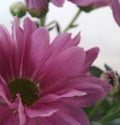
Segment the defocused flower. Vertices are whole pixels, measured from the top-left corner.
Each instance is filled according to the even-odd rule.
[[[119,90],[120,89],[119,84],[119,79],[116,73],[117,72],[115,72],[111,70],[110,70],[108,71],[107,71],[101,74],[101,78],[104,79],[106,79],[113,87],[113,91],[112,89],[111,94],[116,94]]]
[[[106,6],[110,6],[111,10],[112,8],[114,18],[118,25],[120,26],[120,4],[119,0],[67,0],[81,7],[86,7],[84,8],[88,10],[86,11],[92,10],[92,9]],[[26,4],[31,11],[30,12],[34,14],[33,12],[38,13],[38,11],[39,10],[40,10],[39,12],[43,12],[45,13],[47,12],[42,10],[46,10],[48,2],[47,0],[25,0]],[[55,5],[59,7],[63,6],[63,5],[65,1],[66,0],[51,0],[51,2]]]
[[[26,6],[21,2],[17,2],[13,3],[10,7],[10,11],[13,16],[16,16],[16,14],[19,18],[24,16],[26,13]]]
[[[68,0],[82,7],[84,7],[97,8],[106,6],[110,6],[111,10],[112,8],[114,19],[115,17],[115,20],[120,27],[120,4],[119,0]]]
[[[94,60],[97,56],[98,52],[98,48],[93,48],[85,52],[84,49],[77,46],[80,40],[80,36],[79,34],[72,38],[70,33],[65,33],[58,35],[50,45],[49,40],[49,36],[48,31],[43,28],[36,28],[36,25],[27,18],[24,21],[23,30],[18,24],[18,20],[19,19],[15,18],[12,31],[12,36],[10,36],[6,29],[2,25],[0,28],[0,125],[34,125],[38,124],[45,125],[89,125],[88,119],[86,115],[80,108],[90,106],[96,103],[100,99],[107,95],[110,91],[110,87],[106,81],[87,75],[88,70],[90,66]]]
[[[43,16],[47,13],[48,9],[48,1],[46,0],[25,0],[25,2],[28,8],[29,13],[34,17],[39,17]]]

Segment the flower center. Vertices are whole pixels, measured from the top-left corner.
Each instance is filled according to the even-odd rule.
[[[19,79],[15,79],[15,80],[10,82],[8,85],[9,88],[11,93],[12,98],[12,102],[16,97],[16,94],[19,93],[21,97],[22,101],[22,103],[28,106],[32,105],[39,97],[37,94],[37,87],[32,81],[25,79],[21,79],[23,78]]]

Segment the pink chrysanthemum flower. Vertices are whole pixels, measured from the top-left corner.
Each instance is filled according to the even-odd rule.
[[[98,48],[94,48],[84,52],[84,49],[77,46],[80,40],[80,36],[79,34],[72,39],[71,34],[67,33],[62,34],[57,36],[51,44],[49,42],[49,34],[47,30],[43,28],[37,28],[36,25],[27,18],[24,21],[23,29],[19,27],[17,18],[15,18],[12,31],[12,35],[10,35],[6,29],[2,26],[0,26],[0,125],[64,125],[89,125],[88,119],[86,115],[80,108],[90,106],[96,103],[100,99],[107,95],[110,91],[110,87],[106,81],[87,75],[87,71],[94,60],[97,56],[98,52]]]

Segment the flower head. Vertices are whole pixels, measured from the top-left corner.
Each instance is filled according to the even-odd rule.
[[[34,17],[39,17],[43,16],[47,13],[48,9],[48,1],[46,0],[25,0],[25,2],[28,8],[28,10],[33,17],[36,16]]]
[[[72,38],[71,39],[71,34],[67,33],[59,34],[50,45],[49,40],[49,34],[47,30],[43,28],[37,28],[35,24],[31,20],[27,18],[24,21],[23,29],[19,26],[17,17],[15,18],[12,30],[12,35],[10,35],[4,26],[0,26],[0,125],[34,125],[38,124],[45,125],[62,125],[89,125],[88,119],[85,113],[79,108],[90,106],[96,103],[100,99],[107,95],[110,91],[110,87],[106,81],[107,80],[101,80],[87,74],[89,68],[94,60],[97,56],[99,49],[97,48],[93,48],[87,51],[80,47],[77,46],[80,40],[80,36],[79,34]]]
[[[120,1],[118,0],[68,0],[82,7],[92,7],[93,9],[96,8],[107,6],[109,6],[112,10],[114,18],[118,25],[120,26]]]

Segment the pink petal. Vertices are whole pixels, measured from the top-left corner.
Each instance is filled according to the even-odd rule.
[[[28,40],[29,40],[30,36],[37,28],[36,24],[32,22],[29,18],[25,18],[24,23],[24,31],[25,37],[25,41]]]
[[[80,41],[80,34],[76,35],[72,40],[71,35],[70,33],[63,33],[59,35],[58,35],[53,41],[51,45],[52,49],[51,47],[52,51],[52,54],[55,55],[56,55],[61,52],[69,48],[69,47],[76,46],[77,46]]]
[[[33,61],[34,63],[34,68],[36,69],[34,73],[35,78],[36,76],[35,80],[36,79],[39,79],[40,75],[41,74],[39,74],[42,69],[42,67],[44,63],[44,60],[45,62],[47,57],[48,59],[49,49],[49,34],[47,30],[43,28],[41,28],[37,30],[32,34],[31,39],[31,47],[29,55],[30,55],[30,61],[28,62]],[[38,75],[38,78],[37,77]]]
[[[29,61],[30,53],[29,55],[31,45],[30,42],[31,37],[32,33],[36,30],[37,26],[36,28],[35,22],[34,24],[29,18],[25,18],[24,23],[24,37],[23,35],[24,39],[22,40],[24,40],[22,45],[23,53],[22,51],[21,64],[21,69],[20,69],[22,72],[22,77],[28,77],[26,78],[30,77],[31,72],[33,72],[34,68],[34,67],[35,66],[30,63],[29,65]],[[30,67],[31,64],[31,69]]]
[[[0,125],[2,125],[3,122],[8,118],[11,113],[11,111],[8,106],[7,104],[3,103],[4,104],[0,104]]]
[[[92,3],[96,1],[97,0],[67,0],[81,6],[87,6],[92,4]]]
[[[93,48],[87,51],[86,52],[86,56],[85,63],[84,64],[82,73],[87,73],[91,65],[97,57],[98,56],[99,48],[95,47],[97,48]]]
[[[52,3],[59,7],[62,7],[65,1],[66,0],[51,0]]]
[[[19,125],[19,121],[18,118],[17,113],[10,109],[7,104],[0,104],[0,125]]]
[[[35,105],[30,108],[26,107],[25,110],[26,113],[29,118],[42,117],[47,117],[52,115],[59,110],[59,106],[58,108],[57,105],[51,104],[44,104],[36,103]]]
[[[21,101],[20,95],[17,95],[19,103],[18,104],[18,111],[19,121],[19,125],[24,125],[26,121],[26,116],[24,111],[24,107]]]
[[[45,77],[43,82],[46,82],[40,86],[42,87],[40,88],[45,89],[43,88],[50,85],[46,85],[51,83],[54,84],[53,81],[56,80],[63,78],[63,79],[66,78],[66,79],[72,76],[73,78],[73,76],[77,76],[79,74],[85,59],[85,53],[83,49],[76,47],[71,47],[60,54],[50,62],[52,63],[47,66],[46,67],[45,71],[46,71]]]
[[[78,45],[81,39],[80,33],[78,33],[73,39],[73,45],[76,46]]]
[[[0,96],[3,100],[4,101],[9,105],[11,105],[10,100],[9,102],[10,98],[10,93],[6,85],[6,83],[2,77],[0,75]]]
[[[15,67],[16,68],[15,72],[16,71],[15,73],[16,77],[21,76],[22,72],[22,58],[24,49],[23,45],[24,47],[24,36],[23,31],[19,26],[18,18],[16,17],[15,17],[12,29],[12,36],[14,43],[15,47],[14,58],[13,62],[15,62],[14,68]]]
[[[37,1],[33,0],[25,0],[26,4],[27,5],[29,9],[41,10],[42,9],[46,6],[47,2],[47,0],[35,0]]]
[[[9,124],[14,125],[19,125],[19,122],[18,118],[17,113],[13,113],[9,114],[8,118],[6,118],[4,122],[3,121],[2,125],[11,125]]]
[[[119,0],[110,0],[110,5],[112,9],[114,18],[115,18],[115,20],[120,27],[120,4]]]
[[[5,80],[8,80],[13,78],[14,77],[14,73],[15,69],[14,71],[15,68],[13,67],[14,63],[12,61],[13,56],[14,58],[13,53],[14,48],[12,40],[6,28],[2,26],[0,26],[0,63],[1,61],[0,66],[0,73]],[[9,76],[7,75],[8,73],[9,75]]]
[[[36,118],[27,118],[27,123],[26,121],[25,125],[37,125],[37,123]],[[40,124],[41,124],[41,123],[40,122]],[[38,123],[38,125],[39,125],[39,124]]]
[[[53,115],[47,118],[39,118],[39,123],[43,123],[40,125],[90,125],[89,121],[86,115],[83,111],[78,108],[68,107],[70,108],[66,107],[64,108],[63,108],[59,111]]]
[[[103,80],[97,79],[99,78],[92,77],[88,76],[90,77],[83,77],[79,79],[79,78],[70,82],[69,83],[69,87],[72,87],[78,89],[79,91],[83,91],[87,93],[85,96],[76,97],[72,98],[68,98],[61,100],[65,103],[69,104],[69,105],[71,104],[75,106],[86,107],[90,106],[94,104],[99,100],[105,97],[111,90],[111,86],[107,84],[109,83]]]
[[[83,91],[80,91],[76,89],[68,88],[69,89],[57,90],[59,91],[52,93],[54,94],[49,94],[42,98],[41,98],[40,102],[43,103],[47,103],[59,100],[63,98],[79,97],[82,96],[86,95],[87,93]]]

